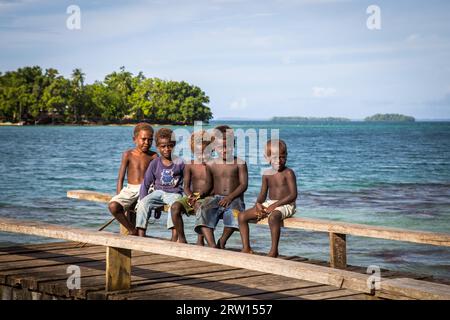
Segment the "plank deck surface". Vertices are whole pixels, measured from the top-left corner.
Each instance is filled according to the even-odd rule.
[[[318,283],[222,265],[158,254],[147,253],[136,251],[132,251],[131,289],[127,290],[109,292],[105,291],[105,269],[106,247],[91,245],[81,248],[74,242],[54,243],[0,248],[0,298],[5,299],[126,299],[134,300],[145,299],[159,300],[164,299],[251,299],[255,300],[294,299],[374,299],[374,297],[356,291]],[[67,280],[71,274],[66,271],[71,264],[80,267],[81,279],[81,289],[68,289]],[[290,260],[305,260],[301,258],[290,258]]]

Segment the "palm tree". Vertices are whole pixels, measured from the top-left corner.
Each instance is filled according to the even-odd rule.
[[[78,114],[83,104],[84,83],[85,75],[80,68],[75,68],[77,69],[74,69],[71,76],[72,78],[71,82],[73,94],[73,99],[72,103],[74,118],[74,122],[78,122]]]

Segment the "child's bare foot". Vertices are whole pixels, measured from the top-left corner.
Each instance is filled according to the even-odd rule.
[[[132,229],[134,230],[128,231],[128,233],[129,235],[136,236],[138,235],[138,231],[137,228]]]
[[[254,253],[251,248],[244,248],[240,251],[243,253],[253,254]]]
[[[198,240],[196,243],[196,245],[200,246],[204,246],[205,245],[203,240]]]
[[[187,243],[187,240],[184,238],[178,238],[178,243]]]
[[[269,257],[272,257],[277,258],[279,254],[278,255],[278,251],[273,251],[271,250],[268,254]]]
[[[222,239],[223,238],[220,238],[217,243],[216,246],[216,248],[223,249],[225,249],[225,244]]]

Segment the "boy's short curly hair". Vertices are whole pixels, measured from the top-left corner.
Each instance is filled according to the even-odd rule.
[[[153,138],[154,130],[150,124],[144,122],[140,122],[135,126],[133,136],[136,137],[139,133],[141,131],[147,131],[151,132]]]
[[[268,156],[271,156],[271,151],[272,146],[274,146],[278,147],[278,151],[280,155],[283,154],[287,154],[287,146],[285,142],[283,140],[279,139],[275,139],[273,140],[268,140],[266,144],[265,150],[265,154]]]
[[[157,131],[155,136],[156,144],[158,144],[160,139],[167,139],[175,144],[175,142],[174,135],[172,130],[168,128],[162,128]]]
[[[199,130],[192,133],[190,139],[190,145],[192,153],[194,150],[194,145],[199,144],[201,144],[203,148],[205,148],[214,141],[214,137],[210,135],[207,131],[202,129],[203,130]]]
[[[230,126],[226,125],[221,125],[214,128],[214,136],[217,138],[225,139],[229,138],[233,138],[234,140],[234,131]]]

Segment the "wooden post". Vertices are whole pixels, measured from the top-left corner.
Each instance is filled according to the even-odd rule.
[[[131,288],[131,249],[126,249],[111,247],[107,247],[106,258],[106,291],[126,290]]]
[[[106,291],[126,290],[131,288],[131,250],[112,247],[107,247],[106,270]],[[120,224],[120,234],[128,235],[128,230]],[[129,218],[131,212],[126,212],[126,216]]]
[[[335,233],[329,232],[330,242],[330,266],[333,268],[345,269],[347,264],[346,253],[346,234]]]

